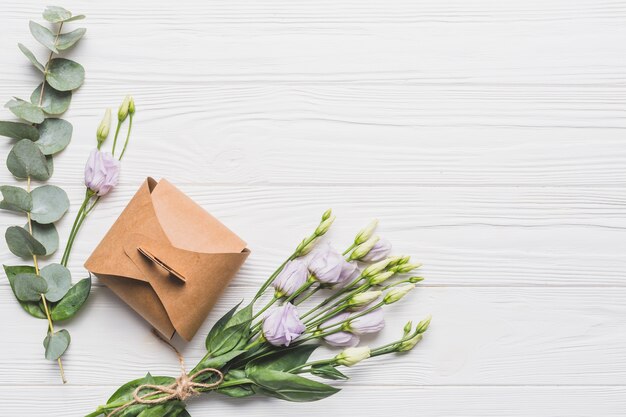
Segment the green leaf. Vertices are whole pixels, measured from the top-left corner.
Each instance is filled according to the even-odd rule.
[[[17,294],[15,293],[15,289],[14,284],[16,276],[23,273],[30,273],[34,274],[35,270],[34,266],[11,266],[3,265],[4,269],[8,279],[13,292],[17,299]],[[18,299],[18,301],[22,308],[29,314],[34,317],[41,319],[46,319],[46,315],[39,302],[27,301],[22,301]]]
[[[181,410],[185,409],[185,404],[181,401],[171,401],[163,404],[153,405],[146,409],[145,409],[138,414],[137,417],[174,417],[179,415]]]
[[[41,123],[44,121],[45,117],[43,110],[37,106],[29,102],[22,100],[18,98],[14,98],[5,104],[5,107],[9,109],[13,114],[22,119],[31,123]]]
[[[52,23],[58,23],[68,21],[72,16],[71,12],[61,7],[57,6],[47,6],[42,15],[44,19]]]
[[[72,95],[71,91],[62,92],[55,89],[46,82],[44,90],[44,97],[41,103],[42,110],[48,114],[53,115],[58,115],[64,113],[69,107],[71,101]],[[38,106],[43,82],[34,90],[30,97],[31,103]]]
[[[42,256],[45,255],[46,251],[45,247],[38,241],[25,229],[19,226],[10,226],[5,233],[5,238],[10,251],[17,256],[24,258],[28,258],[34,255]]]
[[[251,361],[246,364],[246,371],[253,371],[259,369],[264,369],[280,371],[289,371],[306,363],[313,351],[317,349],[320,346],[316,344],[303,344],[297,346],[281,349],[276,352]]]
[[[23,139],[14,145],[7,158],[7,166],[9,170],[15,177],[24,179],[30,177],[37,180],[46,181],[51,175],[51,170],[45,156],[37,145],[29,139]]]
[[[48,288],[45,294],[46,299],[51,302],[56,302],[62,299],[68,292],[71,287],[71,272],[61,264],[53,263],[43,267],[40,271],[40,276],[44,278],[47,284]]]
[[[86,28],[79,28],[70,32],[64,33],[59,36],[56,43],[56,46],[59,51],[64,51],[70,48],[74,45],[83,37],[86,32]]]
[[[81,86],[84,81],[85,72],[83,67],[74,61],[63,58],[57,58],[50,60],[46,77],[47,82],[55,89],[61,91],[67,91],[76,89]]]
[[[51,360],[56,360],[64,354],[68,347],[70,343],[71,339],[68,330],[63,329],[54,333],[48,334],[44,340],[45,354],[46,359]]]
[[[239,385],[217,389],[217,392],[234,398],[242,398],[252,396],[256,394],[253,389],[251,384],[246,384],[242,385]]]
[[[36,188],[31,192],[32,202],[31,218],[41,224],[47,224],[52,223],[60,219],[69,208],[69,200],[65,191],[57,186],[49,185],[45,185]]]
[[[18,212],[29,212],[32,208],[32,200],[30,194],[25,190],[19,187],[5,185],[0,187],[0,192],[2,195],[3,199],[0,203],[0,209]]]
[[[48,256],[52,254],[58,249],[59,243],[59,236],[56,228],[54,224],[40,224],[32,220],[31,224],[32,230],[32,234],[35,239],[43,245],[46,251],[45,256]],[[28,223],[23,228],[28,231]]]
[[[225,328],[228,322],[232,317],[241,303],[240,302],[220,318],[211,329],[208,334],[205,343],[206,348],[210,351],[210,346],[217,342],[218,336],[221,331]]]
[[[91,287],[91,278],[84,278],[76,284],[72,286],[65,296],[51,309],[51,316],[53,320],[58,321],[66,320],[74,316],[80,309],[83,306],[89,295]]]
[[[133,400],[133,393],[136,388],[142,385],[148,384],[155,385],[171,385],[175,380],[175,378],[163,376],[158,376],[154,377],[148,373],[146,377],[140,378],[129,382],[123,385],[108,399],[107,404],[119,401],[121,402],[125,402]]]
[[[214,356],[218,356],[234,350],[240,349],[246,345],[250,332],[250,323],[252,320],[252,306],[249,305],[235,313],[230,315],[223,326],[220,324],[221,329],[218,334],[214,337],[208,347],[209,352]]]
[[[56,35],[52,33],[49,29],[33,21],[29,21],[29,28],[31,33],[36,40],[51,51],[55,53],[59,53],[55,45],[55,41]]]
[[[43,293],[45,293],[47,289],[46,281],[40,276],[39,276],[34,273],[20,273],[15,276],[14,281],[14,292],[18,300],[23,301],[38,301]]]
[[[324,365],[320,366],[313,366],[310,373],[313,375],[323,378],[333,380],[345,380],[349,379],[348,377],[331,365]]]
[[[288,401],[301,402],[316,401],[327,397],[334,394],[340,390],[337,388],[293,374],[285,372],[264,369],[262,370],[257,370],[248,373],[248,378],[261,387],[260,393]]]
[[[65,120],[54,118],[48,118],[41,124],[38,127],[40,137],[35,143],[38,145],[44,155],[51,155],[59,152],[66,148],[70,142],[73,130],[73,128],[71,124]]]
[[[39,62],[35,56],[27,47],[20,43],[18,43],[18,46],[21,51],[37,69],[43,73],[45,70],[44,66]]]
[[[18,122],[4,121],[0,121],[0,136],[5,136],[14,139],[24,139],[37,140],[39,136],[37,129],[33,125]]]

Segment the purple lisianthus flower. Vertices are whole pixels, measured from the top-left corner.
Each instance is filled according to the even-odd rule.
[[[290,343],[301,335],[305,331],[306,327],[300,319],[296,307],[290,303],[285,304],[270,311],[264,320],[262,325],[264,338],[271,344],[275,346],[289,346]]]
[[[284,296],[291,296],[301,287],[306,283],[309,273],[306,262],[298,258],[287,263],[283,269],[272,283],[272,285],[275,289],[277,298]]]
[[[392,245],[387,239],[381,239],[376,242],[372,248],[366,255],[361,258],[361,261],[370,262],[377,262],[382,260],[388,257],[392,249]]]
[[[327,245],[314,252],[309,263],[309,270],[314,277],[323,284],[333,286],[345,282],[352,274],[356,268],[356,265],[346,261],[342,255]]]
[[[347,331],[340,331],[324,336],[323,338],[325,342],[332,346],[339,347],[350,347],[355,346],[359,343],[360,339],[358,335],[351,333]],[[338,314],[320,325],[320,329],[325,329],[331,327],[340,323],[344,321],[349,318],[349,313],[344,312]]]
[[[383,310],[379,308],[367,314],[352,319],[348,321],[348,330],[353,333],[360,335],[370,333],[375,333],[383,329],[385,324]]]
[[[118,182],[120,170],[120,162],[109,153],[94,149],[91,153],[85,167],[84,176],[85,185],[98,196],[106,195]]]

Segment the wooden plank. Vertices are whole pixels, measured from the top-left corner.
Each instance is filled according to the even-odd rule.
[[[391,412],[397,417],[412,417],[416,415],[439,417],[499,417],[503,416],[518,417],[553,417],[566,415],[570,417],[584,417],[599,415],[606,417],[622,417],[625,405],[626,388],[622,386],[536,387],[529,386],[517,387],[395,387],[355,386],[348,380],[341,392],[322,401],[310,403],[292,403],[266,398],[231,399],[220,396],[206,396],[189,401],[188,411],[194,416],[215,415],[270,415],[280,417],[294,416],[312,417],[332,411],[335,415],[380,415]],[[92,411],[110,395],[116,387],[100,387],[52,386],[38,392],[34,399],[27,386],[3,387],[4,395],[0,410],[7,415],[21,415],[26,409],[31,417],[56,416],[82,416]]]
[[[418,289],[406,299],[390,307],[386,315],[387,326],[379,336],[364,338],[362,343],[375,347],[398,338],[407,320],[419,320],[429,313],[433,315],[432,327],[420,345],[408,355],[377,358],[348,370],[353,385],[393,386],[462,385],[610,385],[626,383],[626,364],[623,353],[626,346],[626,290],[622,288],[425,288]],[[64,359],[67,376],[71,384],[92,384],[113,385],[142,376],[147,372],[176,375],[179,370],[175,355],[150,333],[148,324],[127,308],[106,289],[96,288],[85,310],[66,326],[73,336],[71,347]],[[44,360],[41,342],[45,331],[45,321],[35,319],[20,310],[7,287],[0,288],[0,314],[3,318],[3,365],[0,369],[0,385],[52,384],[59,378],[55,363]],[[204,336],[213,322],[243,298],[250,298],[256,289],[230,287],[191,344],[185,345],[180,339],[176,341],[190,365],[205,355]],[[337,353],[324,349],[314,355],[316,359]]]
[[[240,187],[205,185],[182,185],[181,189],[244,238],[253,252],[233,284],[237,286],[255,286],[271,273],[293,250],[299,241],[313,231],[322,212],[332,206],[338,218],[326,239],[340,249],[347,247],[355,234],[374,217],[380,220],[379,234],[394,243],[394,253],[409,254],[425,265],[421,273],[426,279],[425,285],[552,286],[624,286],[623,272],[626,268],[626,238],[626,193],[621,189],[567,188],[445,187],[378,186],[374,187]],[[104,198],[79,235],[69,264],[76,279],[86,274],[82,265],[135,192],[137,186],[123,185]],[[80,186],[67,187],[73,205],[71,211],[58,226],[64,243],[83,193]],[[0,219],[0,229],[25,222],[23,216],[5,213]],[[7,251],[0,253],[0,263],[17,264],[23,262]],[[60,252],[49,261],[59,260]],[[0,285],[7,285],[6,280],[0,280]]]

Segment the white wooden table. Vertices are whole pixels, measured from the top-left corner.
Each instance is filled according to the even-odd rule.
[[[374,360],[349,370],[350,380],[340,394],[319,403],[295,404],[266,399],[232,400],[215,396],[190,402],[192,416],[315,416],[332,411],[333,415],[456,416],[623,416],[626,410],[626,2],[591,0],[472,1],[356,0],[278,1],[266,0],[92,1],[66,0],[62,6],[87,16],[88,35],[71,56],[85,65],[88,78],[65,117],[76,127],[72,145],[56,159],[56,171],[50,183],[66,187],[72,200],[71,212],[59,226],[64,239],[81,198],[83,166],[105,106],[116,107],[125,94],[133,94],[137,104],[136,131],[123,165],[121,184],[103,202],[81,232],[70,266],[75,280],[84,276],[83,262],[146,176],[167,177],[248,241],[253,254],[191,344],[178,343],[191,364],[204,354],[204,336],[212,323],[235,302],[254,293],[256,287],[311,229],[328,206],[339,216],[330,238],[342,248],[371,217],[381,219],[380,233],[394,242],[397,253],[409,253],[424,263],[422,287],[389,312],[386,329],[371,345],[397,337],[404,322],[433,313],[433,326],[417,349],[408,355]],[[4,277],[0,284],[0,416],[82,416],[104,401],[118,385],[147,373],[177,375],[177,363],[170,351],[150,334],[148,325],[97,283],[87,307],[67,326],[74,340],[64,359],[69,383],[62,387],[55,364],[43,359],[42,339],[46,324],[21,312]],[[0,4],[0,99],[28,95],[38,81],[15,44],[21,42],[44,54],[28,33],[28,19],[38,20],[48,0],[14,1]],[[6,213],[0,216],[1,230],[23,219]],[[16,263],[15,257],[3,249],[1,263]],[[0,183],[15,183],[3,166]],[[8,141],[0,141],[3,156],[11,149]]]

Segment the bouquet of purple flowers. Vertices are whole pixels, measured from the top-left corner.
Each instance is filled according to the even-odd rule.
[[[189,372],[185,371],[183,357],[178,353],[182,371],[180,377],[148,376],[124,384],[109,398],[108,402],[86,417],[189,417],[184,401],[191,396],[210,391],[237,398],[255,395],[265,395],[289,401],[303,402],[319,400],[339,392],[338,388],[304,376],[308,374],[322,379],[335,380],[349,379],[337,368],[353,366],[366,359],[392,353],[409,351],[421,340],[430,323],[430,317],[413,326],[410,321],[404,326],[403,334],[399,339],[376,348],[359,345],[361,335],[380,331],[384,326],[384,307],[397,302],[413,289],[424,278],[406,275],[421,265],[410,262],[409,256],[390,256],[391,246],[387,241],[373,235],[378,222],[373,222],[357,234],[352,245],[341,254],[325,244],[316,247],[319,240],[329,229],[335,218],[328,209],[313,234],[302,241],[288,258],[261,287],[250,303],[241,308],[237,305],[222,317],[210,331],[206,339],[207,355]],[[310,357],[321,342],[345,349],[331,358],[311,361]],[[322,301],[315,302],[313,296],[324,290],[332,290]]]

